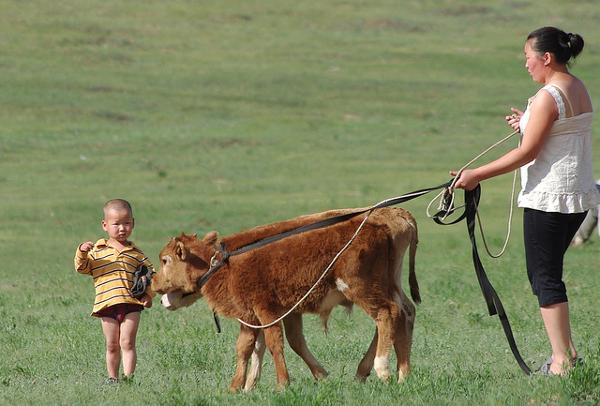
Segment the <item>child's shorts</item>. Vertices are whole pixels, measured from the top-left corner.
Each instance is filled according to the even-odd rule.
[[[120,324],[122,323],[127,313],[140,312],[145,308],[141,305],[137,304],[125,303],[121,303],[103,309],[96,313],[95,315],[99,317],[108,317],[116,320]]]

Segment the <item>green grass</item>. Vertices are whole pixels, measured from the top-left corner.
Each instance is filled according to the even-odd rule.
[[[522,43],[528,31],[548,23],[582,34],[587,45],[572,71],[586,82],[598,109],[600,89],[600,35],[596,27],[600,12],[595,2],[525,1],[353,1],[305,2],[86,1],[30,2],[0,0],[0,259],[0,404],[398,404],[597,404],[600,400],[600,345],[596,274],[600,244],[597,237],[586,247],[567,253],[566,278],[570,293],[575,339],[587,364],[566,379],[525,378],[513,360],[497,320],[488,316],[473,272],[464,224],[441,228],[425,217],[428,196],[406,204],[419,221],[421,242],[416,265],[424,301],[418,308],[412,356],[413,373],[404,384],[385,384],[372,377],[363,385],[353,381],[355,369],[372,336],[373,324],[358,308],[350,316],[336,309],[325,337],[315,316],[305,317],[305,332],[312,351],[330,373],[329,379],[315,384],[300,359],[286,349],[292,384],[285,392],[276,393],[273,363],[267,354],[262,380],[254,393],[231,395],[226,390],[233,372],[237,322],[223,319],[224,333],[217,335],[204,302],[170,314],[157,304],[143,315],[138,341],[139,362],[134,384],[105,387],[104,344],[98,320],[89,317],[93,292],[91,281],[73,271],[72,257],[79,242],[100,237],[100,207],[108,198],[125,197],[133,203],[137,222],[133,239],[157,262],[158,252],[170,237],[183,231],[233,233],[253,226],[332,208],[365,206],[402,193],[445,182],[448,173],[509,132],[502,119],[510,106],[521,107],[536,89],[523,67]],[[505,305],[525,361],[535,367],[547,357],[549,348],[525,272],[518,210],[508,251],[500,260],[483,259],[491,279]],[[507,176],[485,182],[481,210],[490,242],[497,248],[502,244],[511,178]],[[600,166],[600,148],[595,148],[595,164]]]

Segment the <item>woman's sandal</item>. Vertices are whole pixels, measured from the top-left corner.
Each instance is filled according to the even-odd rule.
[[[539,374],[543,375],[544,376],[560,376],[563,374],[557,374],[551,371],[550,367],[553,361],[552,357],[551,357],[546,360],[546,361],[538,370]],[[571,359],[571,364],[569,370],[575,367],[583,364],[583,360],[580,356],[575,358]]]
[[[552,357],[551,357],[546,360],[546,362],[542,364],[540,368],[538,369],[538,373],[544,376],[557,376],[558,374],[553,373],[550,369],[553,360]]]

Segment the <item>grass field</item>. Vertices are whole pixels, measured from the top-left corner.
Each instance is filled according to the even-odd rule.
[[[355,369],[372,336],[373,324],[358,308],[350,315],[334,310],[327,337],[315,316],[305,316],[305,332],[312,351],[331,374],[325,381],[314,383],[302,361],[286,348],[292,383],[286,391],[276,393],[273,365],[268,354],[259,388],[248,394],[228,394],[227,387],[234,370],[235,320],[222,320],[224,333],[216,335],[210,311],[203,302],[170,314],[158,304],[144,313],[138,337],[138,366],[134,383],[105,387],[104,344],[99,321],[89,316],[93,295],[92,280],[74,273],[72,257],[79,242],[101,237],[101,205],[110,198],[123,197],[133,202],[137,226],[132,238],[157,263],[160,249],[174,234],[217,230],[224,235],[258,225],[334,208],[365,206],[393,196],[446,181],[448,173],[509,132],[502,119],[510,106],[521,107],[537,88],[525,71],[521,46],[529,30],[551,24],[583,35],[587,45],[572,71],[586,82],[598,111],[600,100],[600,33],[597,28],[600,9],[595,1],[468,1],[223,1],[0,1],[0,373],[0,404],[265,404],[269,405],[342,404],[598,404],[600,400],[600,347],[597,276],[600,247],[597,236],[583,249],[571,250],[566,257],[566,280],[570,294],[574,337],[587,363],[564,380],[524,376],[512,357],[497,319],[488,315],[473,271],[465,226],[438,227],[425,216],[426,196],[405,205],[419,221],[421,241],[416,265],[424,303],[418,307],[412,357],[413,373],[403,385],[382,383],[372,376],[364,385],[353,381]],[[508,251],[500,260],[483,259],[491,279],[504,303],[525,361],[536,368],[550,352],[524,269],[520,211],[516,212]],[[503,243],[512,177],[506,176],[484,183],[481,213],[491,245],[496,249]],[[514,140],[491,154],[490,158],[515,145]],[[600,146],[594,152],[596,169],[600,168]]]

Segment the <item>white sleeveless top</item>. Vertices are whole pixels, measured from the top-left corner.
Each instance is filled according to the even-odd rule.
[[[521,167],[521,179],[522,189],[518,198],[518,206],[549,212],[572,213],[583,212],[600,204],[600,193],[596,190],[592,167],[591,128],[593,113],[589,112],[570,117],[565,117],[565,105],[558,88],[554,85],[546,85],[541,89],[549,92],[556,101],[559,113],[558,118],[553,124],[548,138],[535,160]],[[530,113],[529,104],[520,121],[520,129],[523,137],[527,137],[526,128]]]

